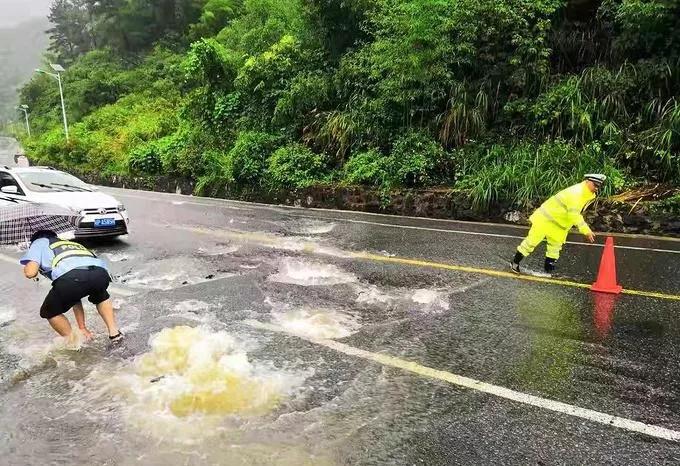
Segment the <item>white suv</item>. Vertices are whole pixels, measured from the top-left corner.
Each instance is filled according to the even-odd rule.
[[[36,202],[56,204],[80,213],[83,217],[75,233],[76,238],[107,237],[113,237],[128,234],[129,217],[124,205],[111,196],[97,191],[96,188],[67,173],[47,167],[10,168],[5,166],[0,166],[0,196],[7,199],[24,200]]]

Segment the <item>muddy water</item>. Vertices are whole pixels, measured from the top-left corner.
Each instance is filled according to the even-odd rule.
[[[347,414],[360,425],[352,405],[363,388],[361,367],[307,347],[295,348],[296,341],[261,334],[241,322],[251,319],[261,320],[308,339],[339,339],[354,336],[386,307],[403,318],[449,309],[448,296],[440,289],[382,287],[372,284],[343,265],[296,254],[310,247],[310,236],[333,230],[333,226],[305,222],[293,225],[305,238],[287,238],[280,252],[224,242],[197,247],[194,255],[156,257],[139,261],[144,252],[101,251],[120,279],[116,285],[129,291],[135,296],[113,298],[121,326],[127,337],[124,345],[111,348],[106,340],[103,326],[92,309],[88,307],[88,325],[99,337],[89,344],[76,337],[66,341],[56,338],[36,312],[49,285],[17,280],[0,284],[0,292],[8,298],[0,306],[0,418],[5,423],[0,432],[0,452],[14,464],[245,464],[318,465],[343,463],[349,447],[344,437],[356,427],[340,420]],[[229,284],[240,273],[258,294],[250,304],[239,304],[249,292]]]

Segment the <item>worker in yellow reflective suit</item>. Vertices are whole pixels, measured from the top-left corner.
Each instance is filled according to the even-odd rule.
[[[599,174],[589,174],[584,176],[584,181],[561,191],[544,202],[530,217],[531,227],[527,236],[519,246],[511,264],[512,271],[519,274],[522,259],[532,253],[537,246],[545,240],[547,244],[546,256],[544,268],[547,273],[552,273],[559,258],[562,247],[571,228],[575,225],[591,244],[595,239],[595,235],[585,221],[582,214],[589,205],[595,200],[596,194],[606,179],[605,175]]]

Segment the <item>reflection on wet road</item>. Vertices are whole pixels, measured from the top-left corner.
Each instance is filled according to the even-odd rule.
[[[127,341],[112,350],[102,337],[74,352],[60,346],[37,312],[48,285],[21,280],[19,268],[11,263],[20,253],[11,249],[1,251],[0,310],[0,454],[12,464],[78,463],[137,464],[375,464],[621,463],[676,464],[680,459],[680,381],[680,325],[677,318],[679,242],[648,238],[617,237],[620,282],[643,295],[607,296],[563,283],[588,284],[594,280],[602,248],[578,244],[567,245],[558,282],[516,280],[506,275],[505,262],[524,230],[509,227],[283,208],[135,191],[110,190],[129,206],[133,234],[121,241],[91,244],[116,274],[115,303]],[[90,308],[87,317],[101,336],[104,329]],[[539,254],[529,266],[539,269]]]

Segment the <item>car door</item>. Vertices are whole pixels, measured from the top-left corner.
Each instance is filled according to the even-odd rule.
[[[13,186],[17,188],[17,194],[12,194],[0,192],[0,197],[7,199],[26,200],[25,194],[21,187],[12,174],[6,172],[0,171],[0,190],[4,187],[9,186]]]

